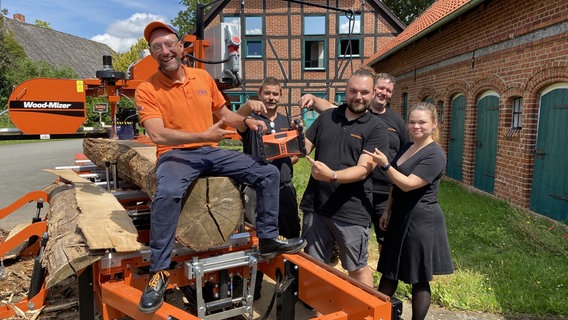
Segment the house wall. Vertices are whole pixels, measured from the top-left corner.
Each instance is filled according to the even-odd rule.
[[[401,28],[390,24],[384,17],[365,1],[343,0],[316,0],[309,3],[345,9],[363,10],[361,14],[361,35],[353,35],[362,39],[361,55],[344,60],[337,57],[337,30],[338,16],[346,14],[333,10],[283,1],[247,0],[241,8],[241,1],[231,1],[211,26],[223,21],[224,17],[241,15],[241,20],[248,15],[258,15],[263,17],[264,25],[263,42],[265,55],[261,58],[245,58],[243,52],[244,42],[247,38],[241,30],[243,42],[241,46],[242,69],[241,76],[244,80],[246,92],[256,92],[265,76],[274,76],[283,83],[283,96],[281,106],[292,106],[292,115],[300,115],[297,103],[302,94],[312,92],[323,93],[329,88],[328,99],[334,103],[336,92],[343,92],[346,85],[346,79],[387,41],[397,35]],[[325,39],[327,45],[326,70],[310,71],[304,70],[303,64],[303,15],[327,14],[327,35],[313,37]],[[236,94],[243,89],[232,89]]]
[[[444,103],[444,122],[440,124],[441,134],[440,144],[448,151],[452,98],[461,93],[466,96],[465,139],[463,161],[463,183],[472,187],[474,177],[476,132],[477,128],[477,100],[487,90],[495,90],[500,96],[494,196],[528,209],[530,200],[539,110],[539,98],[542,91],[554,83],[568,83],[568,2],[564,0],[541,1],[537,0],[494,0],[486,1],[447,24],[390,56],[372,65],[375,70],[396,75],[396,86],[391,103],[391,108],[403,112],[403,94],[408,94],[408,107],[431,96],[438,104]],[[523,98],[522,129],[518,131],[511,130],[512,99],[517,96]]]

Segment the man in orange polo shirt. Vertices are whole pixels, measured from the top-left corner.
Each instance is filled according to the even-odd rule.
[[[158,62],[159,70],[138,86],[136,93],[136,102],[141,123],[152,141],[157,145],[157,157],[156,172],[158,185],[152,204],[150,243],[150,280],[144,291],[138,307],[143,312],[154,312],[162,305],[164,292],[168,285],[171,254],[175,240],[175,233],[184,196],[189,185],[201,175],[227,176],[253,187],[257,193],[257,213],[256,224],[260,254],[266,257],[281,253],[297,253],[306,246],[302,238],[284,239],[278,237],[279,172],[277,168],[237,151],[224,150],[215,146],[226,135],[235,132],[223,129],[223,125],[227,124],[243,132],[247,128],[255,130],[260,126],[266,131],[265,122],[236,114],[225,107],[226,102],[213,79],[205,70],[186,67],[181,62],[183,44],[174,28],[156,20],[146,26],[144,35],[149,44],[151,56]],[[213,113],[221,120],[214,124]]]

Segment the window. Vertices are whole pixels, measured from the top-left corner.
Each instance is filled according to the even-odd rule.
[[[263,21],[262,17],[258,16],[249,16],[245,17],[245,35],[262,35],[263,33]]]
[[[309,70],[325,70],[326,44],[324,39],[307,39],[303,41],[304,48],[303,55],[304,65],[304,69]],[[303,25],[303,35],[326,35],[326,16],[304,16]]]
[[[310,70],[324,70],[326,53],[325,48],[325,40],[317,40],[304,40],[304,69]]]
[[[339,39],[339,48],[338,52],[340,57],[356,57],[360,56],[360,50],[361,52],[360,43],[360,39]]]
[[[437,105],[438,117],[438,121],[439,123],[443,123],[444,121],[444,102],[442,101],[438,101]]]
[[[326,25],[327,25],[325,16],[304,16],[304,35],[322,35],[326,34]]]
[[[360,34],[361,32],[361,24],[360,26],[361,16],[359,15],[354,15],[350,17],[350,18],[344,15],[340,15],[339,18],[339,25],[338,23],[339,28],[338,33],[341,34]]]
[[[346,103],[346,93],[344,92],[337,92],[335,98],[335,103],[338,105],[342,105],[340,104]]]
[[[521,126],[522,106],[522,97],[517,97],[513,99],[512,114],[512,129],[516,129],[519,130],[523,127]]]
[[[261,40],[245,40],[245,57],[248,58],[262,58],[263,54],[263,44]]]

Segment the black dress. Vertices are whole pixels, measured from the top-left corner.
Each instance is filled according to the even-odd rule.
[[[425,186],[405,193],[395,185],[392,191],[393,200],[390,218],[378,265],[378,269],[384,277],[394,280],[401,280],[406,283],[413,284],[432,280],[433,275],[448,274],[453,273],[453,268],[444,217],[438,202],[438,193],[439,185],[446,163],[446,155],[436,142],[432,142],[417,152],[398,167],[396,163],[400,157],[412,144],[409,144],[402,148],[392,162],[393,167],[405,175],[414,174],[429,182]]]

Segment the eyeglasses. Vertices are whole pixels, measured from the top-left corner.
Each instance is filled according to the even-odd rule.
[[[163,47],[165,47],[168,51],[172,51],[177,45],[179,42],[179,40],[167,40],[161,43],[155,43],[150,46],[152,52],[156,53],[160,53],[163,51]]]
[[[275,134],[276,133],[275,128],[275,124],[272,120],[270,123],[271,130],[271,134]]]

